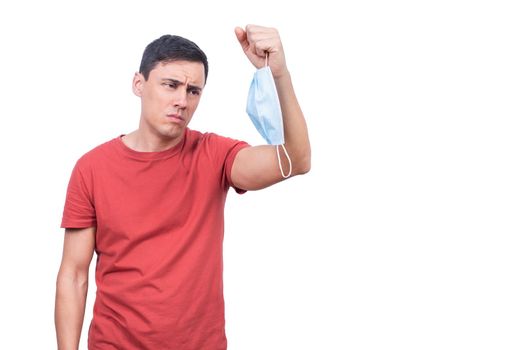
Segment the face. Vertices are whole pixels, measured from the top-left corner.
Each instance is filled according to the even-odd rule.
[[[204,65],[200,62],[178,61],[160,63],[150,72],[147,82],[141,73],[136,73],[133,82],[133,92],[141,98],[142,105],[139,130],[147,135],[165,140],[174,141],[183,137],[185,129],[192,117],[199,103],[205,83]]]

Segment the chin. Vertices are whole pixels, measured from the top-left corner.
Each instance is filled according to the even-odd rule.
[[[180,127],[174,128],[170,127],[163,130],[159,130],[159,134],[166,138],[174,139],[179,137],[184,134],[186,127],[184,126],[185,127]]]

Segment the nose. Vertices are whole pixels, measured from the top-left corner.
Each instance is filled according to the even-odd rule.
[[[179,108],[186,108],[187,104],[187,92],[186,90],[182,88],[178,88],[174,94],[172,102],[173,106]]]

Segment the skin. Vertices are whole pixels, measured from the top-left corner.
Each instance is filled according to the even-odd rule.
[[[306,173],[310,170],[311,162],[311,152],[306,122],[295,94],[289,71],[287,67],[282,43],[276,29],[252,25],[248,25],[245,29],[239,27],[235,28],[235,34],[246,56],[256,68],[262,68],[266,62],[266,53],[268,53],[268,63],[271,69],[279,97],[283,118],[284,128],[285,146],[290,156],[292,164],[292,176]],[[235,186],[248,190],[256,190],[264,188],[283,180],[278,165],[278,160],[275,150],[275,146],[267,145],[263,145],[243,149],[238,153],[232,168],[232,181]],[[288,172],[289,166],[283,162],[284,173]],[[286,159],[281,149],[281,159]]]
[[[65,232],[62,261],[58,274],[56,285],[55,314],[55,325],[57,336],[57,344],[59,350],[79,349],[78,348],[84,316],[88,286],[89,266],[93,256],[95,243],[95,237],[96,227],[81,229],[66,229]]]
[[[199,103],[205,84],[204,65],[200,62],[174,61],[157,64],[151,71],[147,81],[141,73],[136,73],[133,79],[132,88],[135,95],[141,98],[141,115],[138,129],[123,137],[123,142],[132,149],[143,152],[152,152],[165,150],[176,145],[182,140],[185,129],[189,123]]]
[[[123,142],[132,149],[143,152],[163,151],[176,145],[183,139],[184,131],[198,106],[205,84],[204,66],[199,62],[173,61],[158,64],[151,72],[147,81],[141,73],[135,73],[132,85],[133,92],[142,101],[139,128],[123,137]],[[264,67],[266,60],[266,53],[270,54],[268,62],[273,74],[282,110],[286,142],[285,146],[291,158],[292,166],[292,176],[307,173],[310,168],[311,153],[306,123],[294,91],[280,38],[277,29],[249,25],[244,28],[235,28],[236,37],[247,58],[257,68]],[[57,279],[55,311],[58,350],[78,349],[84,315],[88,284],[89,266],[94,253],[96,227],[78,229],[65,229],[63,256]],[[279,168],[275,146],[262,145],[245,148],[238,152],[233,164],[231,176],[234,187],[250,190],[256,190],[264,188],[283,180]],[[289,166],[283,153],[280,149],[284,173],[288,172]]]

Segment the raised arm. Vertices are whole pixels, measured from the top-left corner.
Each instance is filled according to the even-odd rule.
[[[235,33],[242,48],[247,57],[256,68],[264,67],[266,60],[266,53],[270,55],[268,62],[272,72],[279,98],[283,117],[285,145],[292,162],[292,176],[307,173],[310,168],[311,152],[306,122],[295,94],[290,73],[287,67],[283,47],[277,29],[252,25],[248,25],[245,29],[239,27],[235,28]],[[236,187],[248,190],[254,190],[266,187],[283,180],[279,167],[275,146],[266,145],[243,148],[237,155],[232,168],[232,182]],[[289,165],[281,147],[279,147],[284,173],[288,171]]]
[[[56,289],[55,310],[55,323],[57,338],[58,350],[67,350],[78,349],[85,310],[86,299],[88,287],[89,266],[93,256],[95,241],[95,235],[96,229],[92,227],[83,229],[66,229],[64,240],[63,255],[61,264],[57,279]]]

